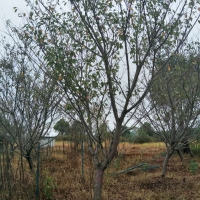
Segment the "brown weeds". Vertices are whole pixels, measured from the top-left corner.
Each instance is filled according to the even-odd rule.
[[[191,158],[187,155],[185,156],[185,164],[182,165],[177,155],[172,156],[168,166],[168,170],[166,178],[161,178],[161,170],[163,159],[164,145],[160,143],[136,144],[121,143],[118,148],[119,158],[115,158],[110,166],[106,170],[104,174],[103,187],[103,200],[150,200],[163,199],[167,200],[178,199],[183,199],[187,200],[192,199],[200,199],[200,178],[199,169],[194,175],[189,169],[189,165],[193,159],[198,163],[200,160],[199,156]],[[93,187],[93,168],[91,156],[86,147],[85,146],[84,163],[84,174],[82,174],[81,155],[80,149],[74,150],[71,144],[58,142],[53,149],[43,150],[42,151],[40,166],[40,200],[71,200],[88,200],[92,199],[93,195],[92,191]],[[19,182],[20,163],[16,156],[12,161],[12,171],[14,183],[13,185],[17,198],[13,197],[13,200],[19,199],[21,192],[25,197],[21,199],[35,199],[35,174],[30,173],[25,162],[24,165],[25,172],[23,172],[24,180]],[[146,168],[143,167],[135,169],[126,173],[118,174],[117,173],[130,167],[140,164],[141,163],[147,163]],[[1,191],[5,195],[1,195],[2,200],[8,199],[7,191],[2,189]]]

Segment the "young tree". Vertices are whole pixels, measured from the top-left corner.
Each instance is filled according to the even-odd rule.
[[[156,0],[150,1],[142,0],[138,1],[126,0],[103,1],[93,0],[76,1],[74,0],[66,1],[62,3],[58,1],[46,1],[38,0],[35,4],[27,0],[28,5],[31,6],[31,11],[27,16],[28,23],[21,29],[13,29],[20,37],[22,42],[28,42],[30,48],[34,49],[35,53],[44,57],[48,64],[43,69],[55,79],[65,95],[62,103],[65,109],[66,114],[73,117],[78,117],[89,137],[88,145],[93,158],[95,170],[94,187],[94,200],[102,199],[102,183],[104,171],[112,160],[116,152],[122,130],[122,126],[134,119],[135,114],[139,105],[146,95],[152,83],[152,81],[166,65],[188,36],[199,17],[198,8],[198,1],[164,1]],[[108,118],[113,120],[115,128],[108,149],[102,144],[102,135],[99,129],[101,124],[106,122]],[[165,63],[160,66],[160,70],[156,71],[156,65],[161,54],[165,53],[169,44],[171,48]],[[94,132],[98,132],[98,137],[94,137]],[[67,5],[67,11],[63,10],[65,5]],[[177,45],[177,38],[180,39]],[[61,11],[57,11],[60,7]]]
[[[79,120],[75,120],[72,122],[70,134],[71,134],[71,140],[74,144],[74,149],[77,150],[79,143],[80,145],[82,141],[85,141],[85,136],[84,127],[81,122],[77,121]]]
[[[9,139],[13,141],[20,150],[21,155],[27,159],[30,169],[33,170],[33,164],[31,156],[31,152],[44,135],[48,133],[52,123],[56,116],[58,98],[55,90],[54,89],[55,82],[44,76],[36,69],[31,61],[27,59],[22,50],[8,44],[5,45],[1,55],[0,62],[0,123],[6,132],[4,133],[9,135]],[[11,124],[9,127],[7,122]]]
[[[168,161],[175,151],[177,151],[183,163],[183,158],[180,149],[183,148],[198,137],[198,133],[191,130],[199,127],[199,120],[200,113],[199,109],[200,97],[200,63],[198,51],[192,51],[186,48],[184,52],[180,52],[174,56],[168,64],[165,70],[162,71],[154,82],[153,86],[150,90],[150,94],[147,96],[146,103],[143,107],[142,112],[146,112],[147,120],[153,125],[155,129],[157,134],[161,137],[164,142],[166,146],[166,154],[165,159],[163,165],[162,174],[163,178],[166,174]],[[163,59],[162,62],[166,62]]]

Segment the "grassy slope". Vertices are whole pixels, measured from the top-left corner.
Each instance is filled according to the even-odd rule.
[[[167,176],[163,180],[160,176],[163,159],[164,145],[160,143],[143,144],[139,145],[135,144],[121,143],[119,147],[119,154],[124,154],[121,159],[115,160],[105,173],[104,179],[103,194],[104,200],[134,200],[138,199],[145,200],[150,199],[154,200],[167,199],[185,200],[194,199],[200,199],[200,177],[199,170],[194,170],[195,174],[192,174],[189,168],[191,161],[195,160],[198,164],[200,161],[200,157],[196,156],[190,159],[189,155],[184,155],[185,161],[185,165],[182,165],[178,156],[177,155],[173,155],[169,162]],[[86,200],[92,199],[93,175],[93,169],[91,159],[86,148],[85,163],[85,180],[81,180],[81,156],[80,152],[74,152],[70,147],[65,144],[64,150],[61,142],[58,142],[54,148],[52,153],[49,158],[43,155],[42,171],[46,173],[53,179],[56,186],[53,190],[53,199],[60,200],[58,199]],[[158,166],[159,168],[146,171],[139,169],[124,174],[116,175],[112,175],[120,171],[143,162],[146,162],[153,166]]]

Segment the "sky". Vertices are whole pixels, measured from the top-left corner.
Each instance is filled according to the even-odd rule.
[[[19,15],[16,12],[15,14],[13,7],[15,7],[19,8],[19,10],[26,12],[28,9],[28,7],[26,7],[26,2],[23,0],[0,0],[0,31],[5,31],[5,21],[9,19],[10,19],[12,23],[18,26],[19,24],[20,26],[21,18],[17,16]]]

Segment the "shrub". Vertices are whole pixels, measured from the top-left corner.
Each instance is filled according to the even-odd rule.
[[[192,174],[196,174],[199,166],[198,161],[197,163],[194,159],[194,161],[191,161],[189,164],[189,170]]]
[[[144,143],[152,142],[152,137],[149,136],[145,134],[143,134],[135,138],[135,143],[141,143],[139,144]]]
[[[200,155],[200,149],[199,145],[196,145],[192,144],[190,145],[191,149],[193,155],[198,155],[196,156]]]
[[[52,177],[47,174],[49,173],[45,172],[45,176],[43,182],[43,191],[47,200],[51,200],[53,196],[53,191],[56,187],[56,186]]]
[[[55,140],[56,141],[69,141],[72,139],[70,137],[72,136],[68,135],[58,135]]]
[[[136,137],[134,136],[130,135],[128,136],[121,136],[120,141],[121,142],[126,142],[133,143],[134,142]]]

